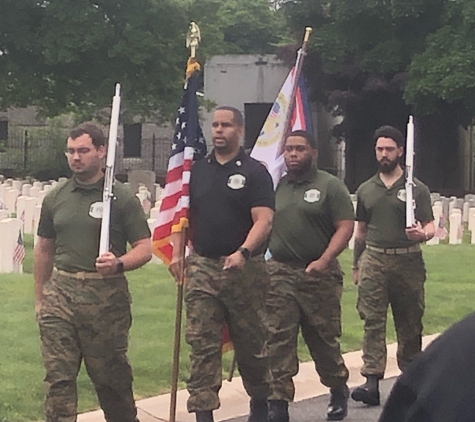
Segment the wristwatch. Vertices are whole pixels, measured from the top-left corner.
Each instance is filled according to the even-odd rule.
[[[246,260],[248,260],[250,258],[251,254],[250,250],[244,247],[239,247],[238,250],[242,255],[245,259]]]
[[[124,272],[124,264],[122,260],[118,258],[117,257],[116,265],[117,263],[117,268],[116,273],[119,274],[120,274]]]

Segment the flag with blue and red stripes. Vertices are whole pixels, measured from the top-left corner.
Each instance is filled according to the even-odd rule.
[[[199,73],[195,73],[188,79],[175,124],[175,130],[168,167],[165,188],[157,223],[153,236],[153,251],[168,266],[172,257],[173,249],[170,239],[171,233],[182,232],[188,225],[189,201],[189,188],[190,174],[193,161],[203,158],[208,151],[199,120],[197,93]]]
[[[312,133],[313,131],[310,106],[308,101],[307,90],[303,76],[301,74],[298,81],[294,81],[295,66],[289,73],[265,121],[255,145],[251,152],[251,156],[265,165],[273,179],[274,187],[276,187],[285,170],[285,164],[283,156],[283,147],[282,143],[285,137],[286,123],[287,118],[291,111],[290,131],[299,130],[303,130]],[[291,105],[291,98],[295,88],[295,101]],[[293,106],[292,110],[289,109]]]

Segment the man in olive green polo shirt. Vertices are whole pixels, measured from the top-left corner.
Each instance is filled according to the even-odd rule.
[[[47,389],[45,406],[46,422],[74,422],[77,417],[77,393],[76,380],[82,360],[94,385],[107,422],[137,422],[137,413],[132,388],[132,371],[126,355],[131,317],[130,306],[131,300],[124,271],[138,268],[151,259],[151,246],[150,233],[145,215],[136,197],[117,181],[113,188],[114,199],[112,207],[110,233],[111,250],[98,257],[104,178],[102,166],[106,152],[104,135],[98,127],[86,122],[70,132],[66,153],[73,177],[50,191],[43,200],[38,230],[38,240],[35,250],[35,266],[34,270],[37,320],[39,324],[46,375],[45,380]],[[127,253],[127,242],[132,246]]]
[[[360,186],[357,191],[357,205],[356,218],[358,222],[355,237],[353,278],[358,287],[358,302],[357,306],[360,316],[364,320],[363,365],[361,372],[368,382],[352,391],[352,399],[371,405],[379,405],[380,399],[378,382],[384,375],[386,364],[386,323],[388,306],[391,305],[398,340],[397,361],[402,372],[421,350],[422,327],[422,319],[424,311],[424,285],[426,274],[420,244],[432,238],[435,232],[429,189],[419,180],[415,179],[415,215],[417,222],[413,227],[406,228],[406,199],[404,170],[400,164],[404,149],[404,137],[400,131],[390,126],[384,126],[376,130],[374,137],[376,144],[375,148],[379,169],[378,173]]]
[[[326,172],[317,169],[314,162],[317,156],[316,142],[312,135],[304,131],[295,131],[290,134],[285,142],[284,156],[288,172],[279,183],[276,193],[276,207],[269,247],[272,256],[267,265],[271,281],[267,301],[267,310],[270,333],[269,352],[273,378],[272,385],[272,394],[269,401],[269,418],[271,422],[285,422],[289,420],[288,405],[294,398],[294,385],[292,379],[298,372],[297,339],[300,328],[323,384],[330,388],[331,397],[327,412],[327,420],[342,420],[347,414],[348,390],[347,386],[348,372],[341,354],[339,340],[341,333],[341,299],[343,287],[343,274],[336,257],[343,251],[352,235],[354,224],[354,212],[349,193],[342,181]]]

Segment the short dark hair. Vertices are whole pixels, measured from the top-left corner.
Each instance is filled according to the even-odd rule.
[[[241,127],[245,126],[244,125],[244,119],[242,114],[237,108],[230,106],[221,106],[215,109],[215,111],[222,110],[227,111],[231,111],[233,114],[233,119],[236,124]]]
[[[317,149],[317,142],[315,138],[311,133],[304,130],[296,130],[291,132],[291,133],[287,135],[286,140],[290,137],[295,136],[301,137],[305,138],[308,143],[311,147],[313,149]]]
[[[404,147],[405,143],[405,138],[401,131],[392,126],[384,125],[377,129],[374,133],[374,142],[376,143],[379,138],[383,137],[392,139],[396,143],[398,147]]]
[[[70,131],[69,137],[73,140],[85,134],[89,135],[91,137],[93,145],[97,148],[106,144],[106,140],[103,131],[95,124],[91,122],[85,122]]]

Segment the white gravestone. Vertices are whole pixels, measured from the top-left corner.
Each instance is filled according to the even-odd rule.
[[[23,273],[23,267],[22,263],[16,262],[14,260],[15,249],[18,243],[20,234],[21,222],[19,218],[8,218],[0,221],[0,236],[2,240],[0,243],[0,273]]]
[[[154,207],[155,208],[151,208],[150,213],[150,219],[154,219],[158,220],[158,217],[160,212],[160,208]]]
[[[23,183],[23,182],[18,180],[14,180],[12,183],[12,187],[20,191],[21,191]]]
[[[6,208],[5,199],[6,193],[6,189],[9,187],[5,184],[1,184],[0,187],[0,209],[4,209]]]
[[[5,206],[10,215],[10,216],[16,212],[16,203],[17,199],[20,194],[20,191],[12,187],[6,189],[5,196]]]
[[[440,218],[442,214],[443,209],[442,204],[440,201],[436,201],[432,207],[433,212],[434,216],[434,225],[436,228],[436,234],[437,234],[437,226],[438,228],[440,222]],[[440,242],[440,238],[436,235],[435,234],[434,237],[426,242],[427,245],[438,245]]]
[[[450,224],[449,239],[449,244],[458,244],[462,243],[463,228],[462,221],[462,215],[461,210],[454,208],[450,215],[449,220]]]
[[[36,186],[32,186],[30,189],[30,197],[34,197],[37,198],[39,193],[41,190],[40,188]]]
[[[41,204],[46,194],[46,191],[42,190],[38,193],[37,201],[38,199],[38,204]]]
[[[354,248],[354,245],[356,232],[357,224],[356,219],[354,223],[354,228],[352,236],[348,244],[348,248],[351,250],[355,249]],[[356,213],[356,208],[357,204],[356,200],[353,200],[352,202],[355,213]]]
[[[22,185],[21,191],[21,195],[24,196],[30,196],[30,190],[32,186],[32,185],[26,183]]]
[[[40,204],[35,206],[34,213],[33,225],[34,225],[33,229],[34,237],[34,244],[36,247],[38,236],[37,234],[38,228],[41,212],[41,206]]]

